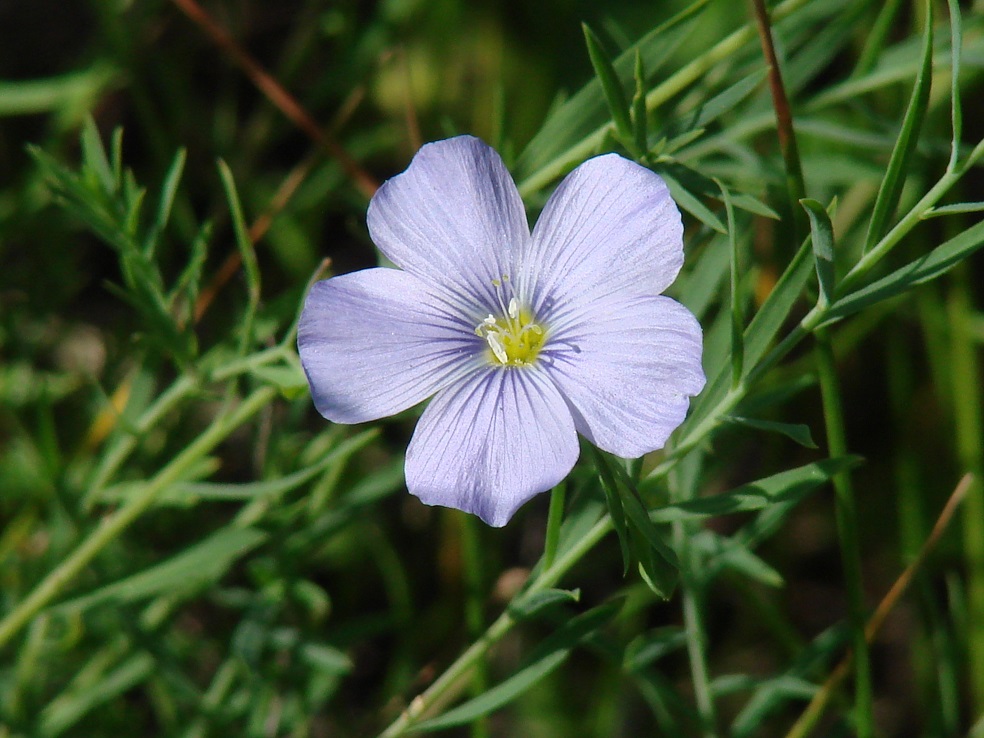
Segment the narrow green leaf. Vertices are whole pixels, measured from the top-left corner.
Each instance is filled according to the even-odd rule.
[[[744,311],[739,292],[739,276],[742,272],[734,211],[729,191],[722,182],[718,182],[724,198],[727,218],[730,249],[730,287],[731,309],[731,348],[732,388],[737,387],[743,374],[744,350]]]
[[[26,80],[0,80],[0,117],[39,114],[62,110],[92,110],[95,106],[94,101],[105,91],[113,86],[119,75],[116,70],[97,61],[91,68],[69,72],[59,76]]]
[[[282,365],[274,366],[264,365],[252,368],[249,373],[254,376],[277,387],[287,399],[293,399],[302,395],[308,388],[307,380],[302,368],[298,365]]]
[[[839,299],[827,310],[821,325],[828,325],[874,304],[903,294],[913,287],[941,276],[984,246],[984,221],[979,223],[934,249],[929,253],[867,286]]]
[[[818,305],[821,309],[830,304],[833,298],[835,286],[834,239],[832,224],[825,208],[816,200],[805,198],[799,201],[806,211],[809,218],[811,228],[813,252],[820,291]]]
[[[531,663],[503,682],[474,698],[436,718],[428,720],[410,728],[409,732],[429,732],[463,725],[490,713],[511,702],[552,672],[564,662],[574,647],[609,621],[621,607],[621,602],[615,601],[604,604],[570,620],[542,643],[530,655]]]
[[[632,101],[632,121],[636,147],[638,156],[645,156],[648,152],[648,118],[645,98],[646,94],[646,75],[643,58],[640,50],[636,47],[634,72],[635,84],[635,91]]]
[[[73,611],[84,610],[110,601],[129,602],[140,600],[165,592],[171,593],[191,591],[222,576],[231,564],[265,541],[268,534],[252,529],[225,528],[219,531],[199,543],[187,548],[161,563],[58,606],[60,610]]]
[[[760,87],[768,74],[768,69],[758,69],[708,100],[698,108],[695,119],[690,128],[705,128],[736,107]]]
[[[528,620],[554,604],[576,602],[580,601],[580,590],[547,589],[535,593],[528,597],[522,597],[508,608],[510,613],[516,620]]]
[[[114,191],[119,191],[124,180],[123,151],[123,130],[121,126],[114,129],[111,138],[111,166],[113,174]],[[136,185],[132,173],[129,173],[132,186]]]
[[[679,570],[679,562],[674,551],[665,542],[656,527],[652,519],[651,514],[643,505],[636,492],[626,488],[622,495],[623,503],[627,518],[633,528],[642,535],[645,542],[655,553],[675,570]]]
[[[777,588],[782,587],[785,582],[782,576],[778,571],[748,549],[742,546],[733,546],[721,554],[716,563],[724,569],[730,570],[770,587]]]
[[[771,587],[783,586],[783,578],[776,570],[752,552],[749,547],[732,537],[723,537],[709,530],[703,530],[694,539],[694,544],[700,551],[707,571],[716,572],[720,570],[728,569]]]
[[[48,736],[57,736],[75,725],[94,709],[111,701],[149,678],[158,664],[151,654],[144,651],[136,653],[125,660],[94,683],[88,684],[76,691],[61,695],[46,706],[40,716],[39,735]]]
[[[624,602],[624,597],[618,596],[565,621],[559,628],[548,636],[529,652],[528,661],[532,663],[546,657],[559,650],[569,650],[586,640],[615,617],[622,609]]]
[[[140,228],[141,209],[146,195],[146,190],[138,186],[133,178],[132,172],[127,171],[123,178],[124,184],[123,190],[124,196],[125,217],[122,226],[131,243],[136,244],[138,232]]]
[[[902,4],[902,0],[887,0],[882,5],[866,39],[857,64],[851,74],[851,79],[869,73],[873,68],[877,60],[883,53],[894,24],[895,18]]]
[[[962,135],[962,111],[960,74],[963,38],[962,29],[962,18],[958,0],[947,0],[950,18],[951,40],[951,128],[952,132],[951,147],[951,153],[947,169],[951,171],[956,170],[957,166]]]
[[[627,575],[631,561],[630,544],[622,501],[618,491],[618,485],[613,473],[600,451],[595,450],[594,454],[600,482],[605,495],[610,517],[618,539],[623,562],[623,577]]]
[[[343,676],[351,671],[353,667],[352,660],[342,651],[328,644],[307,642],[300,647],[299,652],[302,660],[312,667],[325,674],[332,676]]]
[[[773,381],[766,387],[757,387],[755,391],[747,395],[739,406],[740,413],[744,416],[753,416],[764,412],[772,407],[786,403],[796,396],[816,386],[817,378],[815,374],[807,372],[787,379]]]
[[[246,279],[248,295],[248,306],[244,313],[239,331],[239,339],[238,352],[241,357],[246,355],[254,341],[255,320],[259,304],[261,289],[260,273],[253,243],[248,232],[232,173],[224,161],[219,159],[218,168],[232,217],[236,243],[240,253]]]
[[[700,127],[691,129],[669,139],[662,139],[654,149],[653,153],[662,156],[668,156],[686,147],[691,143],[702,137],[707,132],[705,128]]]
[[[680,274],[674,287],[679,300],[690,309],[699,320],[703,321],[712,305],[717,303],[730,262],[729,250],[720,242],[720,234],[709,231],[705,234],[707,245],[697,242],[688,243],[691,268],[689,272]]]
[[[116,215],[108,210],[104,198],[94,199],[89,187],[79,176],[65,168],[62,164],[38,147],[30,145],[26,148],[37,164],[49,188],[65,209],[84,223],[101,239],[108,245],[121,253],[127,248],[126,238],[118,226]]]
[[[191,250],[188,261],[167,297],[168,308],[172,310],[176,302],[182,295],[186,295],[186,299],[189,315],[193,310],[198,297],[200,280],[207,255],[207,249],[212,233],[212,221],[206,221],[199,230],[191,244]]]
[[[90,115],[85,121],[80,139],[83,159],[83,172],[88,175],[89,182],[100,187],[104,195],[111,196],[116,192],[116,180],[94,120]]]
[[[665,506],[651,512],[650,517],[655,523],[666,523],[704,517],[730,514],[766,508],[779,500],[800,495],[821,485],[838,472],[849,469],[860,463],[860,458],[855,455],[815,462],[743,485],[725,493]]]
[[[186,149],[179,149],[174,158],[165,177],[155,218],[144,242],[144,252],[149,256],[153,255],[157,246],[157,240],[167,224],[183,171],[186,159]]]
[[[813,440],[809,426],[802,424],[797,424],[768,421],[738,416],[731,416],[726,419],[730,422],[763,431],[779,433],[786,436],[797,443],[807,448],[816,449],[817,445]]]
[[[627,647],[623,661],[623,666],[626,671],[633,672],[639,671],[651,665],[665,656],[685,647],[687,643],[687,634],[682,628],[673,626],[666,626],[650,632],[638,638]]]
[[[926,0],[925,5],[926,28],[924,32],[922,60],[897,141],[875,202],[865,241],[864,252],[868,251],[885,235],[901,194],[910,158],[915,151],[921,126],[927,112],[932,76],[933,32],[931,3]]]
[[[343,463],[355,453],[366,446],[378,437],[379,429],[370,429],[343,441],[329,450],[322,458],[309,466],[293,473],[267,480],[237,484],[233,483],[204,483],[186,482],[172,485],[161,496],[157,504],[187,505],[201,500],[218,501],[251,500],[262,497],[277,497],[303,485],[334,465]],[[106,489],[98,498],[100,502],[106,502],[125,499],[132,494],[132,487],[128,484]]]
[[[616,135],[624,142],[634,140],[632,134],[632,125],[629,107],[622,84],[612,64],[611,58],[604,49],[599,39],[587,23],[582,23],[582,28],[590,59],[596,75],[601,85],[615,128]]]
[[[259,295],[260,289],[260,274],[253,243],[249,236],[232,172],[228,166],[223,160],[219,159],[217,164],[233,221],[234,231],[236,242],[241,254],[248,287],[251,295]]]
[[[731,195],[734,206],[750,213],[775,220],[781,220],[780,216],[776,211],[760,200],[747,193],[732,193]]]
[[[638,571],[642,580],[659,599],[667,601],[671,598],[676,587],[679,577],[679,570],[669,565],[663,557],[657,556],[647,544],[642,544],[637,546]]]
[[[984,201],[970,202],[956,203],[943,206],[935,207],[922,214],[921,218],[925,220],[930,218],[960,214],[975,213],[984,211]]]
[[[800,651],[785,673],[773,678],[764,680],[755,686],[755,693],[747,702],[733,722],[731,735],[735,738],[747,738],[761,734],[763,726],[767,726],[774,713],[787,702],[794,701],[800,703],[809,698],[819,688],[808,680],[817,674],[827,672],[832,662],[841,655],[848,640],[849,629],[836,627],[824,632]]]
[[[719,218],[706,206],[674,177],[661,169],[660,174],[666,183],[675,202],[684,210],[688,212],[704,224],[721,234],[726,234],[727,230]]]
[[[810,245],[808,241],[801,246],[767,298],[750,322],[745,332],[745,366],[753,366],[759,361],[786,321],[813,270]],[[718,404],[730,388],[730,366],[722,366],[695,402],[692,412],[685,422],[685,427],[699,424]]]
[[[570,651],[558,651],[545,658],[540,660],[518,672],[513,676],[482,694],[437,718],[425,721],[407,731],[413,733],[427,732],[446,729],[469,723],[498,709],[512,701],[551,673],[567,659]]]

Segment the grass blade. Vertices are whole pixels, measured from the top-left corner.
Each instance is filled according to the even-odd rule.
[[[582,28],[590,60],[607,102],[617,137],[624,142],[632,141],[632,126],[629,107],[621,81],[613,66],[611,58],[605,50],[600,40],[587,23],[582,23]]]
[[[927,112],[932,76],[933,34],[931,6],[926,0],[926,27],[924,33],[922,59],[900,132],[891,156],[888,168],[882,181],[871,217],[863,251],[868,252],[885,234],[900,197],[910,159],[915,150],[921,126]]]

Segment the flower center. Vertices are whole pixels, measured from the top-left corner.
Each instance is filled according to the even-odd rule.
[[[493,364],[515,367],[527,366],[534,363],[545,341],[545,333],[542,327],[534,321],[532,314],[526,308],[521,308],[514,297],[509,303],[505,315],[497,317],[490,314],[475,329],[476,334],[487,342],[489,349],[489,358]]]

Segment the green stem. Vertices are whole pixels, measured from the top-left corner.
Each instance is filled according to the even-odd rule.
[[[860,549],[854,495],[849,473],[843,472],[834,476],[832,481],[835,490],[837,527],[849,604],[849,617],[853,634],[855,677],[855,731],[858,738],[871,738],[874,734],[873,697],[868,644],[865,635],[865,619]],[[828,453],[832,458],[848,454],[839,386],[833,354],[826,331],[819,328],[815,333],[817,366],[827,433]]]
[[[977,350],[967,330],[969,320],[972,316],[967,269],[962,267],[957,270],[955,283],[950,293],[948,308],[952,344],[950,354],[951,382],[955,420],[957,453],[962,470],[972,473],[975,479],[964,503],[963,516],[964,550],[967,573],[967,604],[969,681],[974,705],[978,711],[984,709],[984,484],[984,418],[982,414],[982,394],[979,380],[980,364]]]
[[[185,374],[175,381],[142,415],[134,425],[133,432],[122,438],[108,450],[89,484],[90,494],[88,499],[93,499],[92,495],[103,489],[136,446],[140,438],[172,411],[177,405],[194,391],[197,385],[194,377]]]
[[[482,557],[477,518],[468,514],[457,514],[461,527],[462,554],[465,582],[465,620],[470,640],[482,636],[484,626],[484,595]],[[476,661],[471,680],[471,690],[473,697],[483,694],[488,686],[488,675],[486,665],[486,660],[483,658]],[[471,722],[471,738],[489,738],[489,725],[484,717]]]
[[[701,618],[703,608],[704,580],[701,574],[703,564],[698,553],[691,544],[694,526],[681,521],[672,525],[674,546],[681,562],[680,583],[684,628],[695,701],[700,718],[703,738],[717,738],[717,719],[710,681],[706,652],[706,637]],[[681,489],[678,473],[669,475],[672,498],[679,503],[693,498],[692,489]]]
[[[683,582],[681,589],[684,623],[695,700],[702,725],[703,738],[715,738],[717,734],[716,727],[716,717],[707,664],[705,646],[705,638],[700,615],[701,599],[696,588]]]
[[[543,569],[549,569],[555,560],[558,547],[566,494],[566,482],[562,482],[552,489],[551,493],[547,524],[543,560]]]
[[[0,649],[39,612],[56,598],[102,550],[120,535],[148,509],[154,504],[160,493],[196,464],[235,429],[275,398],[278,393],[273,387],[263,387],[248,397],[233,411],[216,419],[210,427],[160,471],[126,505],[102,520],[96,529],[64,560],[39,583],[26,598],[0,621]]]

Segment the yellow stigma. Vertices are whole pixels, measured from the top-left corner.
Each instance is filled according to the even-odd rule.
[[[491,314],[478,325],[475,331],[478,336],[485,339],[488,345],[488,357],[493,364],[514,367],[528,366],[534,363],[545,341],[545,333],[542,327],[534,321],[532,314],[524,308],[520,308],[517,299],[510,300],[505,316],[496,317]]]

